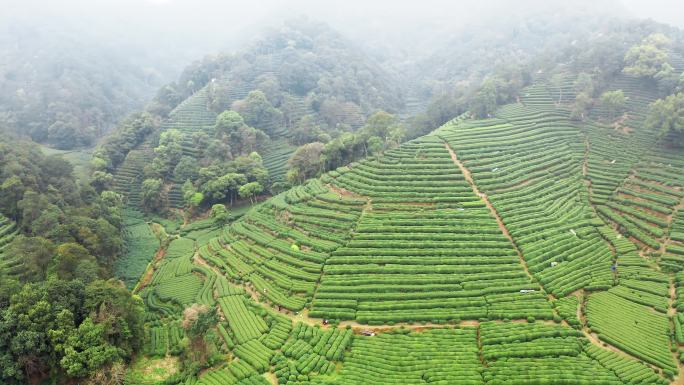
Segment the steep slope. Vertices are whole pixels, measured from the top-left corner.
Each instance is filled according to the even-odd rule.
[[[585,296],[588,332],[598,332],[598,338],[669,373],[678,373],[677,364],[670,353],[668,312],[670,297],[668,289],[670,278],[636,252],[636,247],[630,243],[622,243],[618,234],[603,224],[604,206],[596,206],[599,216],[594,210],[582,172],[586,143],[591,148],[593,136],[583,136],[583,130],[597,130],[596,124],[578,125],[569,121],[563,111],[554,112],[534,104],[524,106],[509,106],[500,110],[496,119],[474,124],[469,122],[446,125],[437,133],[451,144],[500,214],[535,278],[554,296],[560,298],[582,291],[608,290]],[[623,153],[633,148],[630,143],[639,142],[639,153],[657,154],[654,138],[654,134],[634,120],[635,132],[611,134],[620,137],[621,150],[615,150],[616,142],[612,141],[613,151]],[[533,87],[527,92],[537,100],[546,99],[542,87]],[[637,88],[635,79],[624,79],[627,91]],[[590,162],[587,177],[591,180],[592,170]],[[621,309],[621,317],[614,316]]]
[[[150,285],[140,293],[156,313],[153,331],[172,336],[180,308],[193,301],[210,304],[216,301],[223,317],[216,332],[222,337],[213,349],[234,353],[226,365],[202,374],[199,384],[237,383],[384,384],[446,383],[451,384],[563,383],[572,384],[667,384],[680,378],[681,315],[678,311],[682,278],[665,270],[680,270],[681,215],[676,158],[682,153],[665,153],[646,128],[638,108],[650,98],[636,79],[624,77],[617,83],[634,102],[630,109],[629,129],[618,129],[602,120],[572,121],[564,104],[556,105],[553,88],[541,81],[524,90],[520,103],[504,106],[490,120],[455,119],[431,134],[406,143],[397,148],[328,173],[266,201],[223,230],[222,236],[183,252],[183,259],[162,260]],[[626,238],[607,213],[628,189],[648,188],[652,195],[679,198],[663,225],[664,237],[654,239],[662,247],[655,250],[633,237]],[[631,160],[620,181],[604,188],[605,201],[594,192],[598,166],[615,165],[594,160],[612,156],[615,148],[640,151],[625,158]],[[173,351],[171,341],[157,352]],[[632,219],[637,215],[621,207]],[[604,146],[609,137],[614,146]]]

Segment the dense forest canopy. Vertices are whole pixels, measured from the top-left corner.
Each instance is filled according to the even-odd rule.
[[[163,74],[150,67],[146,67],[129,54],[114,46],[105,46],[70,32],[56,31],[45,28],[23,28],[17,25],[4,25],[0,36],[3,58],[0,68],[0,125],[5,131],[28,137],[35,141],[49,144],[57,148],[66,149],[92,146],[98,138],[109,132],[121,118],[136,109],[140,108],[161,84],[164,78]]]

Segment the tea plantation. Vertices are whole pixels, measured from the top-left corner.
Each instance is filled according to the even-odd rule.
[[[376,156],[345,166],[272,197],[218,231],[205,230],[214,237],[175,237],[165,248],[162,259],[153,263],[150,276],[140,281],[137,288],[147,307],[145,351],[151,357],[173,356],[188,339],[180,325],[183,310],[195,303],[217,308],[219,324],[210,330],[208,351],[223,357],[195,375],[182,379],[187,384],[212,385],[237,384],[337,385],[362,384],[536,385],[551,384],[670,384],[680,380],[684,319],[684,196],[684,153],[666,146],[644,126],[644,106],[656,97],[636,79],[623,76],[615,83],[631,100],[627,131],[605,124],[600,109],[585,122],[571,120],[569,108],[554,103],[558,91],[541,80],[525,90],[520,102],[502,107],[489,119],[456,118],[435,131]],[[134,258],[141,267],[148,257]]]

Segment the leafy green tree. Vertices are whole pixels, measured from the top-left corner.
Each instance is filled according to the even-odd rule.
[[[231,205],[234,198],[237,197],[238,191],[240,186],[248,182],[245,175],[240,173],[228,173],[217,178],[210,180],[203,185],[202,189],[205,199],[207,199],[211,202],[219,202],[229,197]]]
[[[651,105],[649,114],[646,121],[647,126],[660,130],[662,136],[670,135],[673,143],[679,146],[684,146],[684,93],[677,94],[669,96],[664,99],[659,99]]]
[[[271,184],[270,189],[271,194],[274,195],[278,194],[286,190],[290,187],[288,183],[281,181]]]
[[[290,186],[301,183],[298,181],[304,180],[301,176],[301,171],[300,169],[295,167],[296,168],[290,168],[286,173],[285,180],[286,178],[286,183]]]
[[[262,147],[268,140],[268,136],[262,131],[248,126],[244,126],[237,130],[239,131],[232,138],[235,143],[233,150],[235,155],[242,154],[242,155],[251,153]]]
[[[47,196],[38,193],[32,190],[28,190],[24,193],[22,201],[17,202],[18,209],[21,210],[21,225],[25,232],[29,232],[34,223],[49,206],[52,206],[48,200]]]
[[[97,323],[107,325],[107,331],[106,338],[109,344],[117,346],[121,353],[121,357],[127,357],[141,348],[144,335],[144,304],[141,298],[130,293],[125,287],[121,281],[115,279],[106,280],[98,280],[86,286],[83,308],[92,318]]]
[[[377,155],[381,154],[384,148],[384,146],[383,142],[381,138],[377,136],[371,136],[367,141],[367,150],[370,155]]]
[[[96,190],[100,192],[111,189],[114,183],[114,178],[112,174],[104,171],[94,171],[91,176],[91,184]]]
[[[177,164],[174,169],[173,173],[176,180],[196,180],[199,174],[199,166],[197,160],[191,157],[187,156],[183,156]]]
[[[0,312],[9,305],[10,298],[20,290],[22,286],[17,276],[9,273],[5,269],[0,272],[0,282],[2,282],[2,285],[0,285]]]
[[[573,84],[574,91],[578,94],[583,93],[590,97],[592,97],[594,94],[596,86],[593,77],[589,74],[584,72],[580,72],[577,77]]]
[[[112,208],[119,208],[123,207],[123,196],[117,192],[108,190],[101,192],[100,196],[102,203],[105,207]]]
[[[398,124],[398,119],[393,115],[384,111],[378,111],[369,117],[361,131],[369,136],[376,136],[382,138],[386,138],[393,127]]]
[[[101,172],[106,170],[107,166],[107,161],[99,156],[93,155],[93,156],[90,161],[90,165],[93,170],[95,171],[99,171]]]
[[[77,265],[71,266],[69,274],[87,274],[89,280],[110,268],[114,257],[122,249],[121,228],[121,216],[122,200],[120,195],[110,191],[104,191],[100,194],[89,184],[77,185],[73,172],[73,167],[61,157],[45,156],[32,144],[22,142],[0,143],[0,175],[7,177],[2,184],[7,188],[0,195],[0,210],[14,211],[19,231],[26,237],[22,239],[21,247],[13,252],[22,254],[22,259],[28,266],[21,280],[45,279],[46,265],[57,262],[56,257],[49,261],[47,255],[35,251],[41,248],[54,253],[54,246],[47,246],[46,241],[52,245],[65,244],[78,244],[87,249],[89,255],[98,256],[98,266],[84,264],[79,270]]]
[[[194,304],[183,311],[182,325],[188,335],[190,342],[190,351],[194,354],[195,358],[200,364],[204,364],[207,359],[207,345],[205,341],[205,334],[218,323],[218,315],[215,307],[209,307],[205,305]]]
[[[211,211],[211,217],[216,227],[222,227],[230,222],[231,216],[228,210],[225,205],[221,204],[213,204]]]
[[[94,151],[94,159],[97,159],[96,163],[105,165],[110,170],[119,165],[125,158],[129,151],[137,146],[152,132],[160,125],[160,117],[147,112],[133,113],[123,121],[119,125],[112,135],[108,136],[98,148]]]
[[[670,76],[673,71],[673,69],[669,62],[669,57],[666,49],[670,44],[670,40],[665,36],[661,34],[652,34],[643,40],[641,44],[631,47],[625,55],[625,68],[622,70],[627,74],[639,77],[658,79]]]
[[[593,103],[593,99],[587,93],[583,92],[577,95],[571,111],[571,119],[583,121],[586,115],[591,107]]]
[[[164,176],[170,176],[172,172],[180,160],[183,154],[182,144],[183,142],[183,134],[178,130],[174,129],[170,129],[160,134],[159,145],[154,150],[156,156],[155,157],[152,163],[152,168],[157,175]]]
[[[6,215],[16,220],[20,217],[20,210],[18,206],[18,203],[22,198],[26,189],[21,179],[16,175],[11,175],[2,181],[0,185],[0,204],[2,207],[2,212]]]
[[[185,201],[187,205],[188,204],[191,198],[197,191],[195,187],[191,181],[190,180],[186,180],[182,186],[181,189],[183,195],[184,203]]]
[[[484,80],[481,87],[476,94],[471,104],[471,111],[476,117],[483,118],[489,117],[495,110],[497,106],[497,91],[495,83],[493,79],[489,78]]]
[[[74,328],[83,313],[84,285],[78,281],[67,282],[55,280],[24,285],[21,290],[11,297],[9,306],[0,310],[0,383],[14,385],[25,384],[27,379],[49,373],[59,366],[62,352],[57,345],[64,342],[67,336]],[[55,338],[55,345],[51,340],[51,335],[55,332],[64,338]]]
[[[48,136],[46,140],[58,148],[63,149],[70,149],[76,147],[82,147],[91,145],[96,136],[97,132],[93,126],[83,125],[75,115],[68,113],[58,113],[56,120],[47,128]]]
[[[86,248],[77,243],[66,243],[56,247],[56,255],[54,265],[54,271],[60,279],[67,280],[80,278],[77,275],[78,268],[85,263],[92,265],[92,263],[96,263],[96,259],[90,254]]]
[[[93,259],[90,259],[79,262],[74,272],[74,276],[79,280],[86,284],[90,284],[100,278],[100,273],[101,269],[99,264]]]
[[[5,255],[9,259],[21,260],[28,272],[26,275],[29,280],[34,281],[40,281],[45,279],[47,271],[55,252],[55,246],[50,240],[40,237],[29,237],[21,235],[13,240],[5,251]]]
[[[366,142],[362,136],[352,133],[345,133],[325,144],[323,149],[323,153],[320,159],[324,166],[323,169],[330,170],[349,163],[366,155],[367,151]],[[310,157],[305,153],[302,155],[307,155],[303,160],[309,159],[312,161],[316,158]],[[291,182],[295,183],[298,181],[287,179]],[[308,151],[318,151],[315,148]],[[304,175],[304,181],[308,176]],[[309,162],[308,160],[305,164]]]
[[[191,181],[187,180],[182,187],[183,198],[186,205],[192,209],[199,207],[202,203],[204,199],[204,194],[197,191]]]
[[[614,91],[607,91],[602,94],[600,98],[600,103],[607,111],[609,115],[610,119],[613,119],[624,111],[626,107],[627,99],[624,94],[622,90],[618,90]]]
[[[304,144],[298,148],[288,161],[288,165],[290,169],[296,169],[299,171],[289,174],[289,178],[297,178],[295,179],[287,179],[293,183],[300,183],[319,174],[323,170],[324,162],[321,156],[325,148],[325,144],[318,142]]]
[[[239,128],[245,126],[245,122],[242,116],[238,112],[230,110],[226,110],[217,116],[216,120],[215,129],[217,133],[222,133],[229,136],[237,132]]]
[[[213,161],[226,162],[233,158],[232,152],[233,148],[228,142],[220,139],[213,139],[209,141],[209,142],[205,151],[205,157]],[[240,143],[233,143],[239,147]],[[236,148],[235,151],[239,151],[239,148]]]
[[[161,179],[145,179],[141,186],[141,204],[143,209],[147,211],[159,211],[164,205],[164,200],[163,183]]]
[[[87,317],[71,335],[69,336],[64,344],[64,357],[60,360],[60,364],[67,374],[73,377],[85,377],[94,374],[95,371],[102,366],[120,358],[118,349],[108,343],[106,339],[107,325],[94,323],[92,319]]]
[[[118,229],[103,218],[95,219],[81,217],[71,218],[69,226],[72,235],[75,240],[86,248],[91,255],[97,256],[99,263],[104,266],[110,265],[123,248],[123,242],[120,236],[117,236]]]
[[[190,198],[188,202],[191,207],[199,207],[202,203],[204,200],[204,196],[205,195],[200,192],[195,192]]]
[[[291,129],[293,143],[300,145],[319,140],[321,136],[324,132],[313,114],[306,114],[297,121],[296,126]]]
[[[443,92],[438,95],[432,97],[424,116],[418,116],[418,126],[421,127],[419,133],[412,133],[410,137],[414,138],[420,136],[419,134],[426,134],[438,127],[444,124],[455,117],[460,115],[468,110],[468,106],[462,91],[457,89],[449,92]],[[413,131],[414,124],[411,125]],[[428,97],[426,94],[424,97]]]
[[[258,89],[249,93],[245,99],[238,101],[233,104],[233,109],[237,111],[244,119],[245,123],[249,126],[264,130],[267,134],[271,133],[273,129],[283,124],[283,114],[271,104],[264,93]]]
[[[250,182],[243,185],[239,188],[239,196],[244,199],[245,198],[249,198],[251,203],[254,204],[254,198],[263,191],[263,187],[260,183],[256,182]]]

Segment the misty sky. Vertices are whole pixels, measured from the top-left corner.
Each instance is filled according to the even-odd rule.
[[[239,31],[297,15],[305,15],[328,22],[338,29],[352,32],[359,29],[364,33],[391,34],[400,34],[402,30],[422,26],[436,27],[465,25],[498,17],[507,17],[512,13],[532,13],[541,8],[585,7],[590,6],[619,13],[626,8],[634,17],[649,18],[684,27],[684,6],[679,0],[600,0],[579,2],[574,1],[538,0],[425,0],[415,1],[370,0],[127,0],[0,0],[2,12],[0,19],[9,18],[38,23],[55,22],[68,25],[88,27],[94,32],[118,34],[126,38],[163,39],[167,37],[205,42],[209,46],[221,47],[221,41],[237,40],[232,35]]]
[[[654,20],[670,24],[684,29],[684,4],[682,1],[674,0],[652,0],[648,1],[642,0],[622,0],[622,2],[627,9],[633,16],[641,18],[651,18]]]
[[[0,0],[0,27],[4,24],[26,25],[55,31],[68,30],[75,31],[78,37],[85,39],[86,33],[93,41],[135,48],[139,50],[162,52],[178,62],[178,69],[207,54],[234,50],[253,40],[265,27],[278,25],[287,18],[304,15],[314,20],[325,21],[353,40],[367,42],[370,47],[388,44],[409,51],[419,51],[427,41],[435,44],[452,39],[471,25],[486,26],[499,20],[549,10],[563,14],[565,8],[589,7],[612,15],[648,18],[684,27],[684,6],[680,0],[437,0],[404,1],[384,0],[115,0]]]

